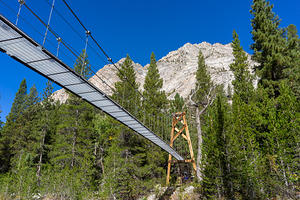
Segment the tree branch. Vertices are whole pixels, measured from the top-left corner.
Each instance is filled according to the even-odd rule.
[[[204,107],[199,113],[201,115],[208,107],[209,106],[213,103],[215,99],[215,95],[211,96],[211,92],[215,89],[215,87],[211,87],[208,94],[206,95],[207,101],[207,103]]]
[[[193,106],[197,107],[198,105],[199,104],[195,103],[196,102],[192,100],[192,98],[195,94],[198,89],[199,86],[196,86],[198,87],[194,90],[192,90],[192,94],[190,95],[189,96],[189,101],[191,102],[191,106]]]

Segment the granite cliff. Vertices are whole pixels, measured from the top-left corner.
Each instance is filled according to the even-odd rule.
[[[232,80],[234,79],[233,74],[229,67],[229,65],[233,62],[234,58],[232,52],[232,48],[230,43],[225,45],[218,43],[212,44],[205,42],[198,44],[193,44],[187,43],[182,47],[174,51],[172,51],[156,62],[159,70],[160,75],[164,82],[163,87],[169,99],[172,99],[177,92],[186,99],[195,85],[196,80],[195,76],[197,69],[198,55],[200,49],[204,56],[210,74],[213,82],[217,85],[223,84],[225,89],[230,85]],[[89,79],[92,83],[103,91],[108,94],[112,93],[111,89],[101,80],[99,78],[103,79],[108,84],[113,87],[114,83],[118,80],[117,74],[117,69],[110,64],[100,69],[94,76]],[[149,64],[143,66],[135,62],[133,65],[136,72],[137,81],[140,85],[141,91]],[[55,92],[52,96],[54,99],[63,102],[67,101],[68,95],[63,88]],[[248,61],[252,69],[255,64],[251,59],[250,55],[248,55]],[[115,64],[119,66],[124,62],[124,58],[123,58]]]

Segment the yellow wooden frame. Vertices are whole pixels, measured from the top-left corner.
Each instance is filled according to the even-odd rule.
[[[173,114],[172,127],[170,135],[170,147],[173,147],[174,142],[180,135],[186,140],[187,140],[189,148],[191,159],[187,159],[182,161],[175,161],[177,160],[172,161],[172,157],[170,153],[169,155],[168,162],[167,174],[166,181],[166,185],[169,185],[170,176],[171,166],[172,163],[176,163],[180,162],[187,163],[192,163],[193,168],[196,173],[196,165],[193,150],[189,132],[188,126],[186,118],[186,113],[184,112],[180,112],[182,113],[177,113]],[[179,123],[183,124],[182,128],[180,130],[175,126]],[[176,135],[173,134],[176,133]],[[185,135],[184,133],[185,131]]]

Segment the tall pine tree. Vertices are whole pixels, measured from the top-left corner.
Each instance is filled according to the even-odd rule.
[[[253,125],[252,117],[254,116],[255,108],[255,103],[253,100],[254,91],[253,82],[253,77],[248,70],[250,70],[246,54],[240,45],[240,41],[236,32],[233,30],[233,40],[232,45],[234,58],[234,62],[230,66],[230,68],[233,72],[235,80],[231,81],[234,87],[234,92],[232,102],[232,130],[231,151],[233,152],[231,155],[232,177],[235,177],[234,191],[239,192],[244,199],[255,199],[255,180],[258,174],[255,167],[258,163],[259,157],[258,157],[256,137],[256,131]]]
[[[201,171],[202,165],[202,146],[203,140],[202,135],[203,135],[202,131],[202,127],[201,120],[202,114],[204,114],[207,108],[211,105],[214,100],[214,89],[205,61],[202,53],[200,49],[198,57],[198,66],[196,74],[196,87],[195,89],[190,96],[190,100],[196,111],[195,114],[197,130],[198,145],[197,146],[197,177],[199,181],[202,181],[202,175]]]
[[[113,132],[116,135],[109,136],[112,138],[111,145],[108,149],[108,154],[104,161],[104,165],[106,168],[106,173],[104,183],[106,186],[110,186],[110,194],[106,194],[111,197],[115,197],[125,199],[135,199],[139,194],[144,192],[149,189],[149,171],[152,171],[151,175],[155,174],[152,169],[147,156],[147,141],[142,138],[135,135],[133,131],[123,126],[120,126],[118,131]],[[138,90],[138,85],[136,81],[136,75],[134,70],[132,61],[128,55],[127,56],[117,74],[119,78],[119,81],[115,83],[115,92],[112,97],[117,100],[122,106],[130,112],[138,117],[142,117],[143,112],[139,111],[140,105],[140,97]]]
[[[158,116],[156,115],[160,113],[165,109],[166,109],[168,103],[165,92],[161,90],[163,86],[163,81],[160,77],[156,62],[155,56],[153,52],[152,52],[150,60],[150,65],[149,65],[147,74],[145,78],[143,96],[144,97],[143,102],[143,107],[147,112],[147,116],[148,114],[150,118],[153,117]]]
[[[9,169],[10,165],[10,159],[12,155],[11,147],[12,141],[14,138],[18,137],[15,133],[17,129],[16,125],[16,121],[19,117],[24,111],[26,107],[27,93],[27,86],[25,78],[21,83],[17,92],[14,99],[11,110],[7,118],[5,126],[3,128],[2,136],[0,140],[0,155],[1,163],[3,163],[0,168],[1,171],[6,171]]]
[[[137,116],[140,105],[140,96],[138,91],[139,85],[136,81],[136,75],[133,67],[133,63],[129,55],[127,55],[117,74],[118,78],[119,76],[119,81],[115,83],[115,92],[112,97],[121,105],[127,110]]]
[[[297,29],[295,25],[292,24],[287,27],[287,49],[286,49],[289,61],[288,64],[290,67],[284,70],[285,75],[287,78],[289,86],[290,86],[298,99],[300,99],[300,39],[298,34],[297,33]]]
[[[272,11],[273,7],[268,1],[264,0],[253,0],[252,8],[250,12],[253,16],[252,23],[252,38],[254,42],[251,46],[251,48],[254,52],[253,59],[259,63],[257,67],[257,72],[261,82],[265,88],[269,88],[269,94],[272,96],[278,96],[278,81],[284,79],[284,75],[283,70],[287,68],[287,62],[285,50],[286,42],[283,36],[285,29],[279,28],[280,22],[279,17]]]

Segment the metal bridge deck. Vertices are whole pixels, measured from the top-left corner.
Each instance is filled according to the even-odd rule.
[[[83,78],[55,56],[41,46],[8,20],[0,14],[0,50],[19,62],[36,72],[57,84],[93,105],[142,136],[149,140],[169,153],[178,160],[185,160],[179,154],[137,119],[91,83]]]

